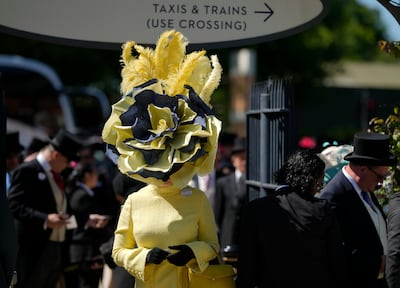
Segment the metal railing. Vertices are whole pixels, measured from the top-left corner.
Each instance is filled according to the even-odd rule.
[[[247,180],[246,182],[249,200],[251,200],[265,196],[276,187],[274,180],[274,174],[282,165],[289,152],[295,148],[293,120],[292,122],[293,96],[292,82],[290,78],[278,79],[269,78],[268,80],[254,84],[251,91],[250,108],[246,115],[246,121],[248,134],[247,141],[248,152],[247,169]]]

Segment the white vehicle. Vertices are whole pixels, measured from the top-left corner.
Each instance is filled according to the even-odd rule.
[[[3,102],[6,116],[7,131],[20,131],[20,143],[27,147],[33,137],[43,139],[53,135],[61,127],[79,135],[99,135],[103,125],[110,113],[110,105],[107,97],[102,91],[91,87],[65,87],[55,70],[46,64],[36,60],[15,55],[0,55],[0,79],[2,86],[4,98]]]

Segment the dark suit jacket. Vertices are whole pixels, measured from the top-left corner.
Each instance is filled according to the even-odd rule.
[[[250,202],[245,208],[241,225],[241,237],[238,264],[238,271],[237,288],[291,288],[296,287],[319,288],[342,288],[344,258],[338,223],[334,214],[327,201],[309,196],[303,197],[294,192],[276,194],[270,193],[265,197]]]
[[[9,192],[9,198],[10,208],[15,219],[16,228],[19,245],[19,251],[18,262],[25,267],[32,267],[32,265],[37,265],[36,260],[38,256],[42,251],[45,245],[49,240],[52,229],[44,229],[44,224],[49,213],[58,213],[54,196],[48,179],[42,167],[36,159],[32,161],[22,164],[14,171],[11,186]]]
[[[388,209],[388,252],[386,266],[386,277],[388,284],[388,288],[400,288],[400,192],[397,192],[390,197]]]
[[[335,208],[338,219],[340,225],[344,243],[347,265],[347,286],[353,288],[360,287],[382,287],[382,281],[378,281],[377,278],[381,264],[381,258],[384,253],[383,249],[379,236],[368,212],[362,201],[351,184],[340,170],[321,192],[320,197],[331,201]],[[375,196],[371,192],[371,198],[375,205],[379,208],[380,212],[384,217],[384,214]]]
[[[72,263],[83,261],[99,255],[101,254],[99,249],[100,245],[107,241],[111,237],[112,233],[108,226],[101,229],[94,229],[86,226],[90,214],[95,214],[106,215],[106,203],[102,203],[102,199],[98,195],[90,196],[86,190],[82,187],[76,187],[70,194],[70,205],[74,215],[75,215],[77,221],[78,227],[72,231],[72,238],[70,250],[70,255]]]
[[[222,250],[227,245],[238,244],[240,216],[243,206],[247,200],[246,189],[245,184],[241,185],[238,185],[235,178],[235,173],[217,179],[214,207],[213,207],[217,225],[219,229],[220,245]]]

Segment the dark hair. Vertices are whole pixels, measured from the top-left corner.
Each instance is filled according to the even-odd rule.
[[[146,183],[141,182],[126,175],[118,171],[116,175],[113,179],[112,182],[112,186],[115,194],[120,196],[125,199],[132,193],[137,191],[146,186]]]
[[[294,153],[289,158],[277,172],[276,171],[275,178],[276,182],[281,185],[289,185],[292,189],[294,191],[301,194],[310,194],[318,178],[322,177],[325,169],[325,164],[319,157],[316,153],[309,150],[302,150]]]
[[[67,185],[67,192],[71,192],[71,191],[74,187],[78,185],[79,182],[82,182],[86,173],[92,173],[97,170],[96,169],[95,165],[91,163],[78,163],[73,169],[68,178]]]

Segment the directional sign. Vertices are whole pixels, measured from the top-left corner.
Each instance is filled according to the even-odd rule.
[[[1,0],[0,7],[0,31],[67,44],[109,48],[120,48],[121,44],[128,40],[133,40],[141,44],[154,44],[161,33],[166,30],[173,29],[180,31],[188,38],[193,46],[200,46],[204,48],[231,47],[269,41],[303,31],[319,22],[327,13],[327,0],[226,0],[220,1],[206,0],[74,0]]]

